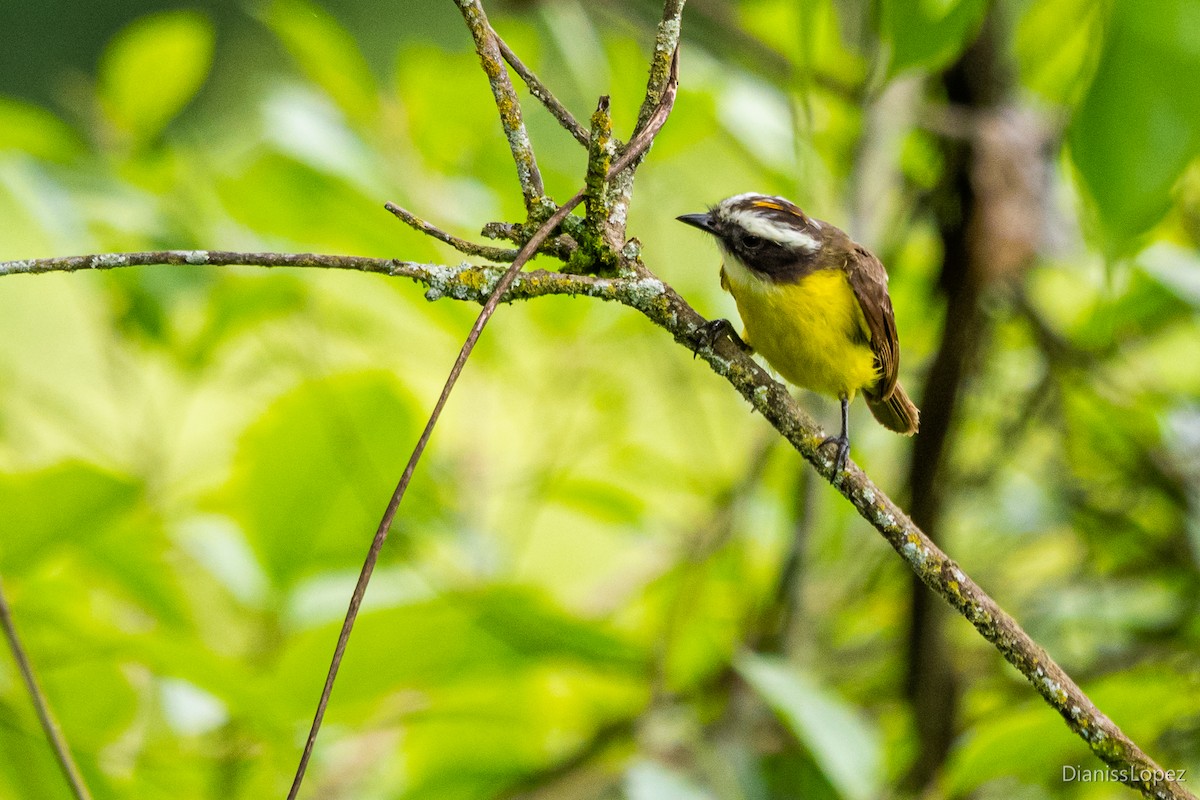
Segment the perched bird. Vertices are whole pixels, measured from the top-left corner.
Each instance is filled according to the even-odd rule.
[[[683,215],[677,219],[715,236],[725,256],[721,272],[721,286],[733,295],[745,328],[740,341],[727,320],[715,320],[705,331],[711,343],[725,333],[748,350],[759,352],[782,377],[794,385],[840,398],[842,431],[821,444],[836,444],[835,470],[843,471],[849,453],[848,405],[860,390],[874,416],[885,428],[909,436],[918,430],[919,412],[898,382],[900,350],[893,309],[887,290],[888,275],[877,257],[834,225],[809,217],[793,203],[780,197],[749,193],[726,198],[705,213]]]

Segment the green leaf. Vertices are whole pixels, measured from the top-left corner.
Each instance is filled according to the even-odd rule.
[[[19,699],[0,702],[0,752],[3,756],[4,769],[0,769],[0,799],[19,798],[23,800],[60,800],[70,794],[61,770],[39,729],[27,697],[23,695]],[[90,753],[74,748],[73,753],[84,775],[85,782],[96,797],[115,797],[103,772],[98,770]]]
[[[865,800],[879,795],[882,789],[883,765],[879,734],[858,710],[820,686],[811,678],[778,659],[747,653],[738,658],[735,666],[744,679],[752,686],[810,753],[829,780],[842,796],[851,800]]]
[[[348,116],[360,122],[373,116],[378,103],[376,85],[368,65],[353,37],[323,8],[307,0],[274,0],[265,11],[264,20],[276,34],[308,78],[323,89]]]
[[[574,659],[611,669],[618,668],[640,670],[645,655],[627,641],[608,630],[606,624],[581,620],[553,606],[543,596],[518,588],[493,588],[473,597],[464,597],[456,602],[471,600],[476,624],[490,635],[507,644],[524,657],[532,659]]]
[[[83,543],[94,538],[119,515],[128,510],[140,491],[140,486],[129,479],[108,473],[92,465],[72,462],[25,474],[0,475],[0,564],[4,571],[23,572],[52,553],[75,542]]]
[[[7,150],[17,150],[48,161],[64,162],[80,153],[82,149],[80,140],[69,126],[52,113],[44,108],[12,98],[0,97],[0,152]]]
[[[1023,86],[1036,93],[1052,105],[1075,105],[1086,85],[1103,37],[1103,24],[1107,15],[1105,5],[1091,0],[1043,0],[1026,4],[1014,31],[1013,54],[1020,73]]]
[[[337,376],[305,383],[276,402],[244,436],[237,451],[235,475],[224,496],[231,514],[244,524],[248,539],[275,585],[285,587],[309,572],[355,568],[361,563],[363,549],[377,523],[414,440],[412,406],[391,374],[372,372]],[[419,500],[411,490],[405,502],[409,512]]]
[[[169,121],[192,99],[207,77],[212,61],[215,36],[211,22],[200,12],[180,10],[152,14],[139,19],[120,32],[109,45],[102,59],[100,70],[100,99],[115,123],[139,140],[146,140],[160,133]]]
[[[972,725],[969,733],[951,755],[945,774],[945,792],[947,796],[964,796],[988,781],[1002,778],[1015,778],[1033,783],[1060,780],[1064,766],[1096,767],[1101,765],[1080,740],[1071,734],[1055,711],[1039,701],[1031,700],[996,709]],[[1194,676],[1164,667],[1146,666],[1109,676],[1083,688],[1096,705],[1135,741],[1154,741],[1194,709],[1198,682]]]
[[[490,682],[499,676],[527,670],[550,663],[594,669],[610,676],[620,674],[641,678],[645,655],[601,624],[581,621],[549,606],[542,598],[525,591],[501,588],[485,591],[452,594],[362,614],[356,624],[356,647],[347,653],[339,696],[346,703],[369,701],[399,686],[420,689]],[[339,620],[311,629],[296,638],[275,674],[293,678],[287,682],[296,687],[297,701],[302,708],[309,677],[324,669],[321,656],[341,626]]]
[[[1196,91],[1194,75],[1200,74],[1200,0],[1163,0],[1153,3],[1122,0],[1116,3],[1108,33],[1092,83],[1072,121],[1069,136],[1072,157],[1082,183],[1094,203],[1109,250],[1119,254],[1131,248],[1131,239],[1156,224],[1170,206],[1170,191],[1186,167],[1200,154],[1200,92]]]
[[[1000,778],[1012,778],[1034,782],[1054,774],[1055,769],[1074,762],[1086,752],[1085,746],[1073,737],[1054,712],[1043,704],[1022,704],[1020,711],[1000,709],[974,727],[951,755],[945,774],[946,796],[964,796],[985,783]],[[1037,747],[1031,747],[1030,742],[1037,742]]]
[[[890,78],[910,69],[921,68],[932,72],[950,63],[964,48],[978,29],[987,10],[986,0],[883,0],[880,5],[879,24],[879,35],[892,48],[888,72]]]
[[[264,237],[285,237],[303,247],[316,250],[387,253],[395,249],[395,223],[379,210],[377,199],[366,194],[340,178],[275,152],[265,152],[241,172],[218,182],[220,199],[234,219]],[[280,202],[278,198],[303,198],[303,202]]]

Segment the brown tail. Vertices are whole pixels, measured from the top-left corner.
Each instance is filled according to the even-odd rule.
[[[874,398],[864,392],[865,398],[869,408],[878,422],[890,430],[905,435],[911,435],[917,432],[919,425],[919,411],[909,398],[901,386],[897,382],[892,393],[885,399]]]

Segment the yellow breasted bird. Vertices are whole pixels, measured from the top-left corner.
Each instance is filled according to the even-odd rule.
[[[908,436],[918,430],[919,412],[898,382],[900,350],[893,309],[887,290],[887,272],[877,257],[835,226],[807,216],[799,207],[784,198],[750,193],[726,198],[705,213],[683,215],[677,219],[716,236],[725,257],[721,272],[721,285],[733,295],[745,328],[741,338],[746,349],[759,352],[784,379],[797,386],[837,397],[841,400],[841,435],[824,440],[837,446],[836,471],[843,471],[849,450],[848,405],[860,390],[874,416],[886,428]],[[738,341],[727,320],[716,320],[706,333],[714,340],[725,332]]]

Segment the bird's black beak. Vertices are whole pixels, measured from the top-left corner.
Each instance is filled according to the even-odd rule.
[[[709,213],[696,213],[694,214],[687,214],[677,217],[677,220],[715,235],[716,231]]]

